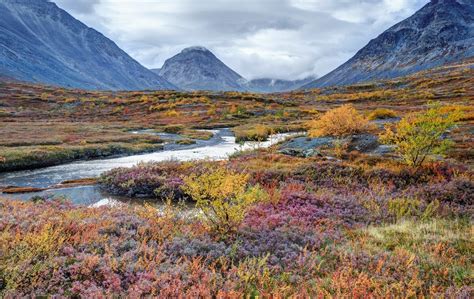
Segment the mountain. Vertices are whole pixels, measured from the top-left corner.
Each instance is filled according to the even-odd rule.
[[[293,80],[295,81],[276,79],[266,78],[254,79],[242,84],[249,91],[264,93],[284,92],[294,90],[299,88],[306,84],[311,82],[316,78],[313,76],[298,80]]]
[[[43,83],[54,85],[84,89],[117,90],[170,89],[176,89],[173,85],[141,65],[122,50],[113,42],[95,30],[88,27],[51,2],[44,0],[0,0],[0,75],[14,78],[23,81]]]
[[[211,52],[207,49],[203,47],[190,47],[181,51],[180,53],[165,61],[163,66],[157,73],[164,78],[173,84],[185,90],[200,90],[223,91],[243,91],[242,83],[245,82],[245,79],[227,66],[221,61]]]
[[[152,69],[152,71],[161,76],[173,84],[185,90],[200,90],[223,91],[248,91],[265,93],[289,91],[296,89],[314,80],[314,76],[306,79],[292,81],[266,78],[256,79],[248,81],[240,75],[231,69],[221,61],[210,51],[203,47],[198,46],[187,48],[165,62],[162,68],[158,69]]]
[[[392,27],[370,42],[348,61],[327,75],[303,87],[305,89],[315,88],[334,85],[346,85],[371,80],[392,78],[405,75],[451,62],[474,56],[474,0],[433,0],[412,16]]]

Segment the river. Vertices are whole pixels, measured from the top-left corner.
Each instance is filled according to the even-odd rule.
[[[273,134],[266,142],[247,142],[240,144],[235,144],[235,138],[229,128],[223,129],[211,130],[213,137],[208,140],[196,140],[196,144],[178,146],[174,143],[166,144],[164,150],[151,153],[121,157],[75,162],[46,168],[6,173],[0,173],[0,186],[15,186],[45,188],[55,185],[67,180],[74,180],[84,178],[98,177],[103,172],[119,167],[130,167],[142,162],[177,160],[175,161],[187,161],[204,159],[215,160],[222,160],[239,151],[249,149],[266,148],[283,140],[293,134]],[[130,199],[112,196],[105,193],[96,186],[82,186],[70,188],[55,189],[34,193],[9,195],[3,197],[26,200],[34,196],[43,196],[47,195],[58,196],[65,196],[77,204],[94,205],[110,204],[116,202],[134,202]],[[147,134],[147,131],[137,132]]]

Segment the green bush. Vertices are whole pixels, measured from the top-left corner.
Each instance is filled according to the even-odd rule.
[[[392,144],[396,146],[396,150],[403,158],[405,162],[409,165],[417,167],[422,165],[429,155],[436,154],[444,154],[452,144],[451,140],[444,138],[444,134],[462,117],[462,113],[457,109],[451,111],[444,108],[438,103],[430,104],[430,108],[424,112],[411,114],[403,118],[394,128],[388,127],[385,132],[381,136],[381,141],[387,144]]]

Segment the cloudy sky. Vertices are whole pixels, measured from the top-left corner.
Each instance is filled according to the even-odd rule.
[[[372,39],[393,25],[409,16],[430,0],[52,0],[87,25],[98,30],[113,40],[123,49],[145,66],[151,68],[160,68],[165,60],[181,51],[185,47],[198,45],[206,47],[233,69],[248,79],[267,77],[283,79],[294,79],[312,75],[322,76],[347,60]]]

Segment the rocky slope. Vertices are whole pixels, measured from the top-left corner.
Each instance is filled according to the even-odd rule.
[[[183,89],[188,90],[235,91],[241,91],[245,90],[242,84],[246,80],[227,66],[212,53],[204,47],[191,47],[185,49],[178,54],[166,61],[161,69],[155,71],[161,76],[173,84]]]
[[[0,75],[24,81],[43,83],[61,86],[88,89],[115,90],[170,89],[176,89],[173,85],[141,65],[122,50],[113,42],[95,30],[88,27],[52,3],[45,0],[0,0]]]
[[[392,78],[405,75],[451,62],[474,56],[474,0],[433,0],[412,16],[392,27],[373,40],[348,61],[327,75],[303,87],[307,89],[335,85],[345,85],[377,79]]]

